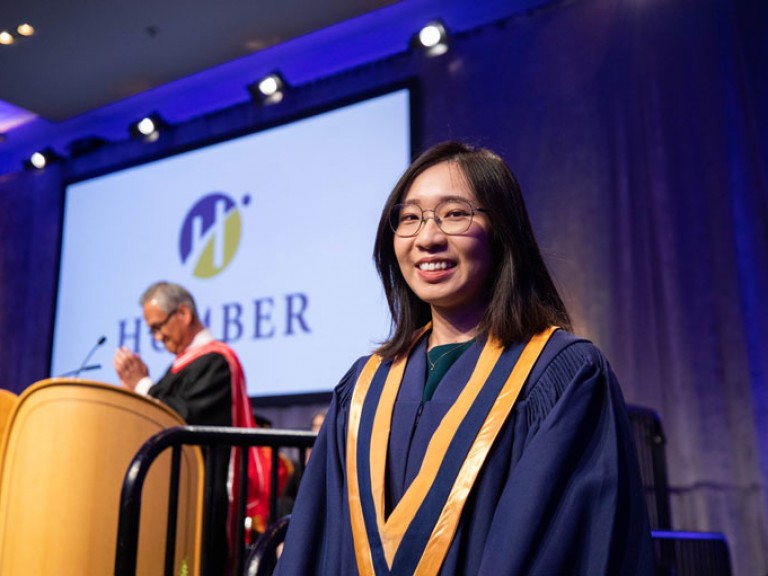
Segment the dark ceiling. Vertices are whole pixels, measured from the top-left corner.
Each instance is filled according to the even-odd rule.
[[[36,27],[37,34],[8,46],[0,45],[0,176],[21,170],[32,153],[46,148],[67,158],[76,142],[98,140],[115,143],[128,138],[128,126],[151,111],[175,125],[249,101],[248,86],[270,72],[280,71],[290,86],[300,86],[409,50],[413,36],[429,20],[441,19],[451,35],[457,35],[564,0],[314,0],[0,0],[0,33],[26,21]]]
[[[396,2],[392,0],[334,0],[323,2],[308,0],[69,0],[1,0],[0,5],[0,30],[14,30],[18,24],[28,22],[36,28],[35,36],[20,39],[8,46],[0,46],[0,99],[51,121],[62,121],[150,89],[343,21]]]

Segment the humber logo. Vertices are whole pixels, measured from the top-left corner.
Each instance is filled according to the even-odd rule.
[[[190,269],[195,277],[208,278],[218,275],[230,264],[239,246],[241,235],[241,216],[235,201],[221,192],[213,192],[200,199],[188,212],[182,224],[179,243],[181,261]],[[243,200],[243,205],[250,203],[247,195]]]

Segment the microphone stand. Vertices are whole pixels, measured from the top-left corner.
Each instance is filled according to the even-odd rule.
[[[61,374],[60,377],[77,377],[79,373],[99,369],[103,366],[100,364],[92,364],[90,365],[84,366],[76,370],[72,370],[68,372]]]
[[[61,375],[61,377],[65,377],[72,376],[77,378],[81,372],[102,368],[100,364],[86,365],[98,348],[102,346],[107,340],[106,336],[101,336],[97,342],[87,355],[79,368]]]

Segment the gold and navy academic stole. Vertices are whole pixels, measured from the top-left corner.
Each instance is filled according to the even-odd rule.
[[[500,429],[507,418],[529,373],[549,338],[557,328],[553,327],[531,339],[528,344],[505,349],[491,339],[486,342],[469,381],[438,427],[430,442],[417,475],[389,516],[385,519],[385,490],[386,456],[394,403],[404,374],[408,353],[392,361],[383,362],[381,357],[373,354],[362,370],[353,393],[348,430],[346,461],[351,522],[357,566],[361,576],[376,576],[410,574],[419,576],[436,575],[440,570],[456,531],[463,507],[481,468]]]

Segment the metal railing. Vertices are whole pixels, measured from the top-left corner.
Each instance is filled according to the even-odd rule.
[[[210,480],[217,464],[217,447],[272,447],[272,464],[269,523],[277,520],[279,448],[294,448],[299,450],[297,474],[301,475],[307,449],[314,444],[316,434],[311,432],[271,429],[253,429],[222,427],[182,426],[166,429],[151,437],[139,450],[128,467],[122,487],[119,515],[115,569],[115,576],[135,576],[137,560],[142,492],[144,482],[153,463],[166,449],[172,449],[169,493],[167,533],[165,555],[165,576],[173,576],[176,539],[181,453],[184,446],[198,446],[207,448],[205,468],[205,491],[203,513],[203,537],[201,563],[203,576],[220,576],[223,568],[208,566],[207,543],[211,541],[209,531],[213,497]],[[245,555],[245,524],[248,472],[248,450],[240,450],[240,478],[232,480],[239,482],[238,516],[234,564],[237,575],[243,574]]]

